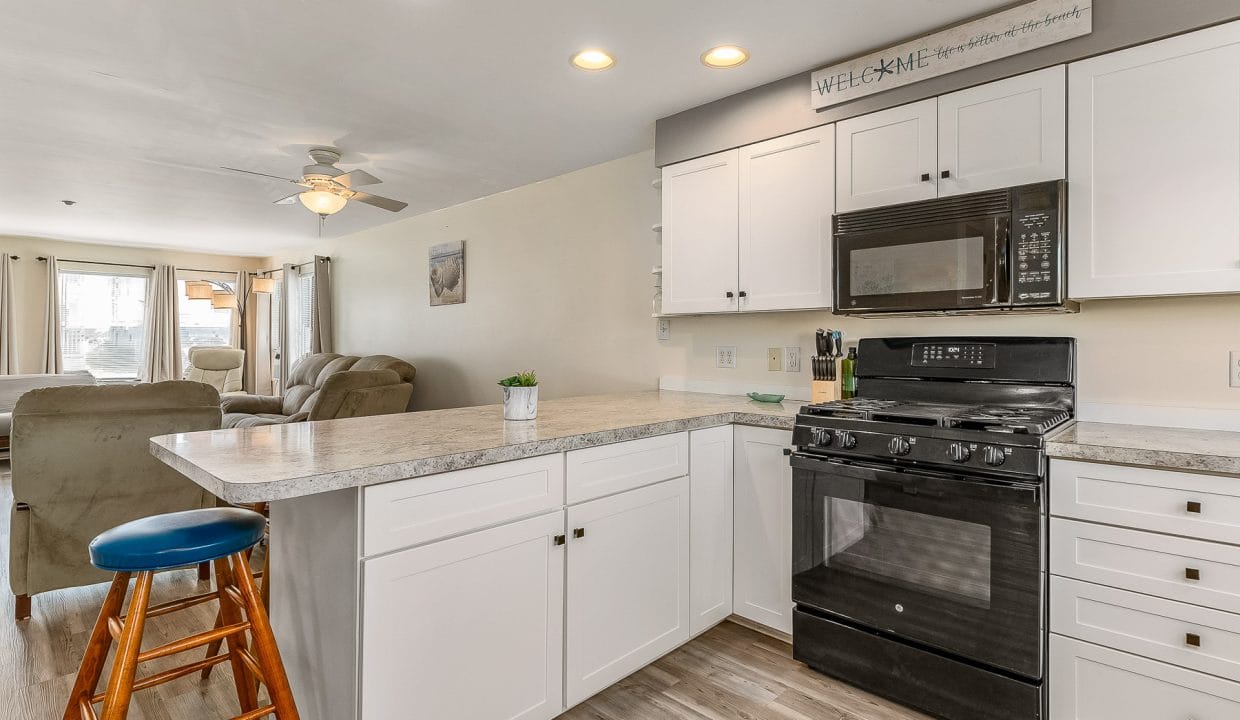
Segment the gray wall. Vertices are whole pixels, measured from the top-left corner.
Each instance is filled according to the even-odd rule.
[[[799,74],[656,121],[656,166],[662,166],[918,100],[977,85],[1053,65],[1076,60],[1230,20],[1240,18],[1239,0],[1093,0],[1093,32],[1089,35],[909,85],[815,112],[810,105],[809,72],[847,58],[830,58]]]

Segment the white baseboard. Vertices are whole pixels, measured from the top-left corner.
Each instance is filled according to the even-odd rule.
[[[755,383],[712,381],[692,379],[681,376],[661,376],[659,380],[659,388],[665,390],[706,393],[723,395],[742,396],[750,392],[781,395],[790,400],[808,401],[810,397],[810,388],[806,385],[784,385]]]
[[[1080,421],[1212,430],[1240,431],[1240,409],[1222,408],[1200,408],[1169,406],[1126,405],[1102,403],[1080,403],[1076,410],[1076,419]]]

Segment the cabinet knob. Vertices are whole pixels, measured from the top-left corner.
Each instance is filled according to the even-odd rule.
[[[747,292],[742,290],[738,294],[739,298],[743,299],[747,297]]]
[[[1192,647],[1201,647],[1201,639],[1199,635],[1194,633],[1186,633],[1185,640],[1185,644]]]
[[[1188,513],[1199,514],[1202,512],[1202,504],[1198,501],[1187,501],[1186,506],[1186,510]]]
[[[566,540],[566,536],[562,534],[554,535],[553,542],[555,546],[561,546],[565,544]]]
[[[573,531],[573,537],[578,539],[585,536],[585,528],[575,528]]]
[[[1185,569],[1185,577],[1187,580],[1198,581],[1200,580],[1200,573],[1199,569],[1190,567]]]
[[[734,295],[733,291],[728,290],[725,294],[726,298],[731,299],[735,296]]]
[[[921,181],[924,182],[928,182],[932,179],[930,173],[923,173],[921,176]]]
[[[945,179],[950,178],[951,174],[950,170],[944,170],[942,171],[941,172],[941,178]]]

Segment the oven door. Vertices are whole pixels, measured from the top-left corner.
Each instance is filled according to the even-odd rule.
[[[942,223],[837,234],[835,244],[835,312],[840,313],[942,311],[976,309],[1010,305],[1010,275],[1007,256],[1010,216],[984,215],[976,218]]]
[[[917,471],[903,471],[823,460],[796,453],[792,459],[794,473],[793,526],[793,598],[800,608],[832,614],[856,624],[1033,679],[1042,678],[1044,592],[1042,487],[1039,483],[977,479]]]

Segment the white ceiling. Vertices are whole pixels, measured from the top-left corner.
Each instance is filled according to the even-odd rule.
[[[341,235],[483,196],[649,148],[655,119],[1002,5],[1011,0],[803,0],[743,1],[625,0],[609,3],[542,0],[286,0],[187,2],[180,0],[97,0],[87,3],[25,2],[7,4],[0,32],[0,233],[261,256],[304,245],[317,236],[317,218],[301,207],[269,204],[297,188],[279,181],[228,173],[221,164],[296,178],[310,146],[337,145],[344,153],[343,169],[364,168],[384,180],[373,192],[411,203],[400,215],[355,203],[328,220],[324,235]],[[737,43],[752,51],[749,63],[729,71],[705,69],[697,59],[702,50],[720,43]],[[604,47],[619,58],[614,70],[593,75],[570,68],[568,56],[586,46]]]

